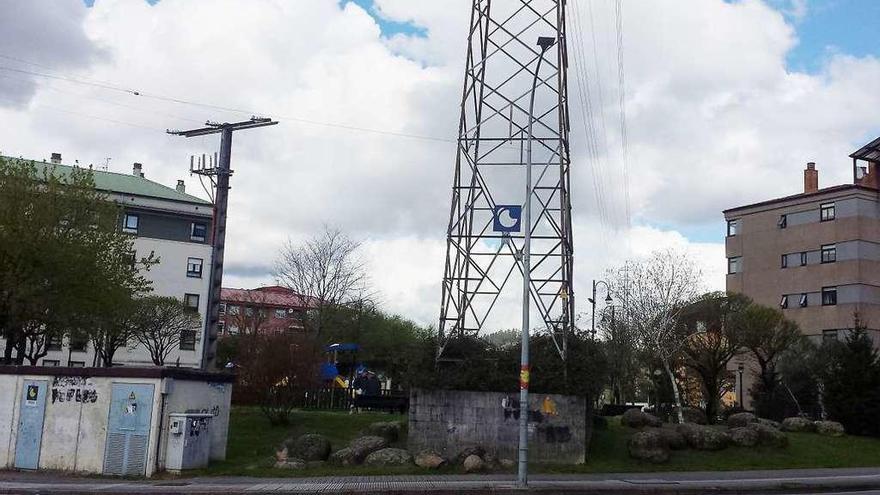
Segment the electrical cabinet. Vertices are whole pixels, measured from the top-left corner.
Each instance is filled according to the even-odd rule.
[[[170,413],[169,418],[165,466],[166,470],[173,472],[178,472],[189,469],[196,469],[205,467],[209,464],[211,442],[210,431],[212,415],[201,413]]]

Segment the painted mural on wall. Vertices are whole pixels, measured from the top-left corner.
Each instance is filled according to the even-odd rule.
[[[572,437],[570,427],[563,425],[556,425],[544,424],[545,421],[559,416],[558,407],[554,400],[549,396],[545,396],[541,402],[538,409],[528,411],[528,428],[531,433],[536,432],[540,435],[549,443],[565,443],[571,441]],[[504,396],[501,401],[502,413],[505,421],[511,419],[518,421],[520,417],[520,403],[519,399],[509,396]]]
[[[57,376],[53,379],[51,391],[51,404],[70,402],[86,404],[97,403],[98,395],[91,378],[78,376]]]

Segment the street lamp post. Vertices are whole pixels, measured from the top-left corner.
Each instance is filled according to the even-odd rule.
[[[541,65],[546,51],[554,45],[556,40],[551,37],[539,37],[537,41],[540,51],[534,76],[529,106],[526,146],[526,196],[524,208],[524,243],[522,256],[523,268],[523,297],[522,320],[520,385],[520,417],[519,432],[518,473],[517,484],[521,487],[527,487],[528,439],[528,424],[529,408],[528,404],[529,368],[529,322],[530,300],[530,261],[531,227],[532,169],[532,151],[534,108],[535,96]]]
[[[743,398],[744,394],[743,393],[743,380],[744,364],[739,362],[737,372],[738,370],[738,396],[739,406],[744,409]]]
[[[592,311],[591,336],[595,339],[596,334],[595,319],[596,305],[597,289],[599,284],[604,284],[606,291],[606,296],[605,301],[607,305],[611,304],[613,300],[610,294],[610,288],[606,281],[600,280],[596,280],[594,279],[592,283],[592,297],[587,300],[591,303]]]

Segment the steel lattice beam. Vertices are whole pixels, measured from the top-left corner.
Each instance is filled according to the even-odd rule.
[[[522,183],[528,122],[528,102],[539,48],[535,43],[538,36],[555,36],[557,45],[546,57],[538,79],[533,137],[533,182],[532,212],[531,283],[532,299],[546,331],[552,335],[560,353],[564,358],[573,316],[571,206],[569,192],[569,126],[565,21],[565,0],[474,0],[471,15],[452,197],[447,236],[447,250],[439,326],[440,357],[450,337],[480,334],[508,283],[521,281],[523,267],[519,254],[522,249],[524,232],[501,235],[492,231],[495,204],[524,203]]]

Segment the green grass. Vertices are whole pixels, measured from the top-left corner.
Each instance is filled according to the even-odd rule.
[[[686,450],[673,452],[669,463],[657,465],[628,458],[627,441],[634,430],[621,426],[617,418],[612,418],[607,429],[595,430],[588,462],[582,465],[548,465],[534,466],[531,472],[560,473],[645,472],[656,471],[703,471],[880,466],[880,439],[850,436],[834,438],[807,433],[788,433],[790,444],[787,449],[733,447],[716,452]],[[257,408],[236,407],[232,410],[226,461],[212,463],[210,467],[191,474],[270,477],[288,477],[340,475],[460,473],[459,467],[447,467],[438,471],[429,471],[414,466],[398,468],[323,466],[299,471],[273,468],[275,448],[286,438],[307,433],[319,433],[329,437],[334,451],[344,447],[368,425],[378,421],[405,421],[405,416],[380,413],[347,414],[342,412],[295,411],[288,427],[272,427]],[[405,448],[406,432],[404,428],[402,438],[393,446]]]

